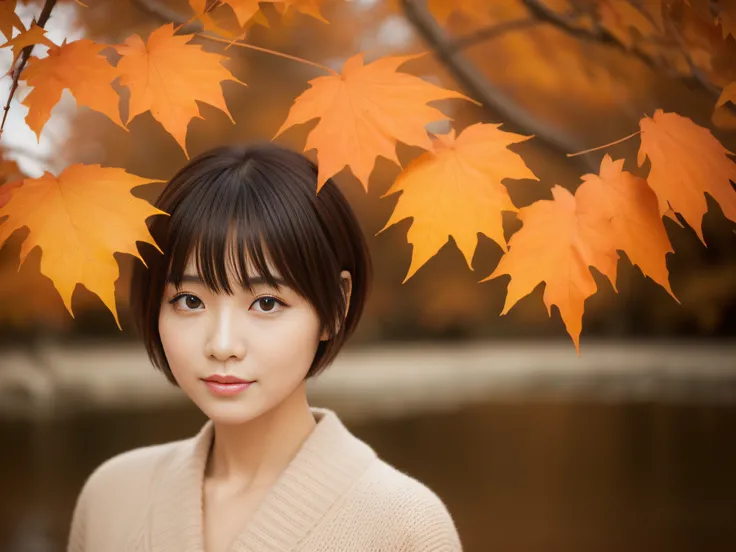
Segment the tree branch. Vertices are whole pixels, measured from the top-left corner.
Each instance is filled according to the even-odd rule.
[[[522,30],[537,25],[541,22],[534,18],[526,18],[506,21],[488,27],[482,28],[477,31],[448,43],[448,50],[453,52],[465,49],[477,43],[491,40],[508,32],[518,30]]]
[[[175,26],[179,27],[186,33],[194,33],[203,31],[203,26],[199,20],[191,21],[187,17],[158,0],[131,0],[132,3],[142,10],[158,18],[167,22],[173,22]]]
[[[0,124],[0,136],[2,134],[9,110],[12,99],[17,89],[20,75],[25,67],[35,45],[29,45],[24,48],[19,56],[20,60],[13,74],[13,79],[7,102],[5,106],[2,121]],[[43,28],[47,22],[55,5],[57,0],[46,0],[38,19],[36,25]]]
[[[627,53],[633,54],[651,68],[656,71],[661,71],[665,68],[644,52],[636,48],[630,48],[598,23],[593,29],[582,28],[575,25],[573,20],[550,9],[539,0],[519,0],[525,5],[532,15],[542,21],[562,29],[568,34],[577,38],[613,46]],[[692,62],[682,44],[675,36],[675,42],[671,46],[679,46],[691,69],[692,75],[688,76],[677,74],[672,75],[688,83],[696,83],[717,98],[721,94],[722,90],[710,83],[701,71]],[[651,16],[643,10],[635,2],[631,4],[652,21]]]
[[[533,134],[543,139],[564,153],[581,150],[585,147],[578,138],[571,134],[546,124],[502,91],[492,85],[461,52],[454,47],[434,18],[427,10],[419,6],[412,0],[400,0],[407,17],[458,81],[468,94],[488,107],[494,108],[505,118],[509,120],[525,133]]]

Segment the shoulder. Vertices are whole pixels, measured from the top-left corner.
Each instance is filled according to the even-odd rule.
[[[177,441],[137,448],[116,455],[104,461],[88,476],[78,496],[74,516],[84,518],[87,522],[92,522],[99,517],[104,518],[112,514],[112,509],[119,512],[139,512],[145,510],[154,491],[154,484],[165,470],[170,461],[186,441]]]
[[[108,459],[101,464],[90,474],[85,483],[82,492],[91,500],[95,498],[103,498],[108,495],[113,495],[117,498],[130,495],[132,491],[141,489],[140,485],[153,480],[156,473],[182,442],[178,441],[167,443],[137,448],[119,454]]]
[[[381,521],[388,528],[400,534],[402,545],[401,550],[409,552],[418,551],[457,552],[461,550],[460,539],[452,516],[444,502],[436,492],[420,481],[378,458],[366,473],[360,492],[380,513]]]
[[[77,498],[72,517],[67,550],[76,552],[80,551],[109,549],[110,543],[126,537],[130,528],[140,521],[139,517],[144,515],[147,510],[157,477],[166,467],[185,441],[167,443],[137,448],[114,456],[103,462],[87,477]]]

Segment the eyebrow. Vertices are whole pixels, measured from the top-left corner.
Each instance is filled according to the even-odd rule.
[[[182,283],[193,283],[205,285],[203,281],[197,274],[184,274],[181,279]],[[249,281],[252,286],[261,285],[270,285],[266,278],[260,275],[258,276],[253,276],[249,277]],[[283,287],[288,287],[285,281],[278,277],[272,278],[278,286]]]

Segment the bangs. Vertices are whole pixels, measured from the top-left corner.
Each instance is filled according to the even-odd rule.
[[[307,293],[287,259],[295,262],[290,232],[268,215],[268,207],[262,204],[264,199],[246,186],[232,186],[235,169],[225,169],[208,181],[202,181],[178,207],[169,226],[177,231],[170,237],[170,265],[166,281],[180,289],[185,271],[190,261],[194,262],[197,274],[210,292],[232,295],[236,284],[249,291],[253,291],[252,279],[260,277],[278,291],[283,284],[303,296]],[[230,281],[234,274],[236,282]]]
[[[238,287],[252,292],[256,283],[265,282],[277,290],[286,287],[302,297],[312,306],[329,338],[320,341],[307,377],[316,375],[332,362],[345,341],[353,332],[362,313],[368,291],[371,269],[370,255],[362,232],[349,203],[330,178],[317,194],[317,166],[303,155],[267,142],[249,145],[222,146],[205,152],[190,161],[173,176],[156,201],[155,206],[169,215],[153,217],[148,230],[160,249],[141,244],[141,263],[134,264],[130,294],[135,323],[152,362],[176,386],[176,381],[170,369],[159,331],[159,318],[167,283],[181,289],[187,267],[192,266],[204,286],[212,293],[233,295]],[[351,295],[347,294],[341,278],[342,271],[347,271],[352,278]]]

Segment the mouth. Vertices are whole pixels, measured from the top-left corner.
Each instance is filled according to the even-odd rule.
[[[229,375],[228,376],[215,374],[201,379],[209,389],[212,392],[217,395],[235,395],[245,390],[256,381],[254,380],[246,380]]]

